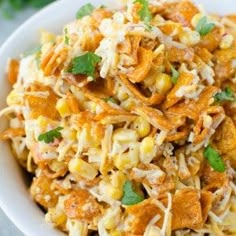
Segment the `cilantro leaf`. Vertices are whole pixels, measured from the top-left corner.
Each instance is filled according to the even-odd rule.
[[[30,0],[29,3],[32,7],[37,8],[41,8],[55,1],[56,0]]]
[[[51,143],[53,143],[56,137],[57,138],[61,138],[62,136],[63,135],[59,132],[64,128],[61,127],[59,127],[57,128],[47,132],[40,135],[39,134],[38,141],[43,141],[48,144]]]
[[[233,92],[231,88],[230,87],[226,87],[225,90],[224,90],[221,92],[217,93],[214,97],[215,101],[218,102],[229,101],[233,101],[236,99],[233,96]]]
[[[172,66],[171,65],[171,69],[172,75],[171,80],[173,84],[176,84],[178,80],[179,76],[179,72]]]
[[[121,199],[122,204],[127,205],[133,205],[143,201],[144,199],[143,197],[136,193],[133,189],[131,181],[126,181],[123,187],[123,194],[122,201]]]
[[[117,101],[112,97],[109,97],[102,99],[106,102],[111,102],[117,104]]]
[[[66,45],[69,45],[69,41],[68,30],[66,27],[64,30],[64,41]]]
[[[89,3],[84,5],[78,10],[78,11],[76,15],[76,18],[79,19],[83,18],[83,17],[91,14],[95,8],[91,3]]]
[[[69,72],[71,72],[76,75],[79,74],[81,74],[89,76],[94,77],[95,72],[95,68],[98,62],[99,63],[101,61],[101,57],[91,52],[89,52],[81,56],[77,57],[72,60],[72,66],[69,70]]]
[[[221,157],[218,152],[209,145],[208,145],[206,149],[205,149],[203,153],[205,158],[207,159],[211,167],[216,171],[220,172],[224,172],[225,170],[225,165]]]
[[[201,18],[196,26],[196,28],[195,28],[197,32],[199,32],[200,35],[203,36],[207,35],[209,33],[214,29],[215,25],[214,23],[208,23],[207,21],[207,17],[205,16]]]
[[[135,0],[134,3],[138,3],[142,5],[140,6],[142,6],[140,11],[138,13],[142,21],[143,21],[147,24],[151,21],[152,17],[152,15],[149,9],[149,7],[148,0]]]

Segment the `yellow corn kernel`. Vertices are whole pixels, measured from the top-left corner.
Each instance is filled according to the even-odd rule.
[[[140,158],[141,162],[146,163],[150,163],[154,157],[155,155],[154,149],[155,147],[155,142],[153,137],[147,137],[143,139],[140,146]]]
[[[112,217],[105,219],[104,223],[104,227],[108,230],[114,229],[116,226],[116,222],[114,218]]]
[[[88,179],[89,180],[93,180],[96,176],[98,173],[98,171],[90,164],[89,164],[81,159],[75,158],[77,159],[72,159],[69,163],[69,171],[74,174],[78,174],[84,178]]]
[[[13,91],[15,90],[11,91],[9,95],[7,97],[6,101],[8,106],[15,105],[21,105],[22,103],[22,96],[15,91]]]
[[[118,100],[123,101],[127,99],[128,99],[129,95],[128,94],[123,87],[119,87],[117,92],[117,96]]]
[[[128,111],[131,111],[134,106],[136,106],[136,103],[134,99],[132,98],[128,98],[128,99],[124,101],[121,103],[121,107]]]
[[[138,140],[138,133],[134,130],[122,128],[119,129],[118,129],[114,132],[113,136],[113,140],[115,141],[122,142],[134,142]]]
[[[168,91],[169,90],[171,89],[172,85],[171,77],[168,75],[164,73],[160,73],[156,78],[156,82],[155,86],[158,93],[159,92],[161,94],[165,95]]]
[[[228,49],[232,46],[234,39],[235,38],[231,35],[228,34],[224,36],[223,37],[220,43],[220,48],[223,49]]]
[[[196,28],[197,25],[199,21],[202,17],[203,17],[205,16],[201,13],[196,14],[193,18],[192,17],[191,23],[194,28]]]
[[[139,135],[139,137],[143,138],[144,137],[148,135],[151,129],[151,127],[148,121],[145,119],[141,117],[139,117],[134,121],[133,126],[135,130],[136,130]]]
[[[68,129],[63,129],[61,132],[63,137],[66,139],[75,141],[77,138],[77,131]]]
[[[71,114],[71,110],[66,100],[67,99],[62,98],[57,101],[56,108],[59,113],[63,118]]]
[[[121,232],[116,230],[112,232],[109,234],[112,236],[123,236],[125,235]]]
[[[147,137],[143,139],[141,143],[140,150],[142,153],[148,154],[152,152],[155,144],[154,138],[152,137]]]
[[[95,102],[90,101],[83,103],[85,104],[85,108],[91,112],[94,113],[96,113],[97,108],[97,104]]]
[[[66,220],[67,220],[66,216],[63,212],[58,210],[54,208],[49,208],[47,214],[45,215],[45,219],[46,221],[51,223],[55,226],[59,226],[65,224]]]
[[[138,157],[136,156],[131,157],[129,154],[130,153],[125,153],[121,154],[117,156],[116,155],[115,161],[114,163],[116,167],[120,170],[125,170],[133,168],[133,167],[137,166],[138,162]]]
[[[39,116],[37,119],[37,123],[40,129],[42,130],[46,130],[48,126],[49,122],[50,123],[49,119],[43,116]]]
[[[200,42],[201,38],[199,33],[196,31],[184,31],[186,32],[182,32],[179,36],[179,38],[181,42],[182,43],[188,46],[193,46]]]
[[[123,172],[119,171],[118,171],[111,176],[111,181],[112,185],[118,188],[123,188],[123,186],[126,180],[127,179],[125,174]]]
[[[111,185],[110,185],[108,189],[108,195],[113,199],[117,200],[121,199],[121,198],[123,194],[123,190],[122,188],[118,188]]]
[[[55,172],[61,171],[60,170],[65,168],[66,166],[64,162],[60,162],[56,160],[53,160],[49,165],[50,169]]]
[[[55,41],[56,37],[55,38],[55,34],[42,30],[41,32],[40,39],[40,43],[43,44],[44,44],[48,42]]]

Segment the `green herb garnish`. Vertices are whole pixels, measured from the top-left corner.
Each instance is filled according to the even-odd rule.
[[[140,11],[138,13],[142,21],[143,21],[147,24],[149,25],[148,23],[151,21],[152,17],[152,15],[149,9],[149,7],[148,0],[135,0],[134,3],[138,3],[142,5],[140,6],[142,6]]]
[[[66,27],[64,30],[64,41],[66,45],[69,45],[69,41],[68,30]]]
[[[83,18],[85,16],[89,15],[94,11],[95,7],[90,3],[87,4],[81,7],[78,11],[76,15],[76,18],[79,19]]]
[[[225,165],[221,157],[218,152],[209,145],[208,145],[206,149],[205,149],[203,153],[205,158],[207,159],[211,167],[216,171],[220,172],[224,172],[225,170]]]
[[[172,66],[171,65],[171,69],[172,75],[171,80],[173,84],[176,84],[178,80],[179,76],[179,72]]]
[[[95,70],[97,63],[99,63],[101,61],[101,57],[91,52],[89,52],[81,56],[77,57],[72,60],[72,67],[68,71],[76,75],[79,74],[81,74],[93,77],[94,79]]]
[[[54,0],[0,0],[0,9],[2,13],[3,17],[4,17],[8,19],[14,18],[13,17],[16,11],[18,11],[22,10],[27,7],[41,8],[50,3],[56,1]]]
[[[106,97],[108,98],[104,98],[102,99],[106,102],[111,102],[117,104],[117,101],[112,97]]]
[[[233,101],[236,99],[233,96],[233,92],[231,88],[230,87],[226,87],[222,92],[217,93],[214,97],[215,101],[218,102],[229,101]]]
[[[196,27],[196,31],[199,32],[200,35],[203,36],[207,35],[209,33],[214,29],[215,25],[214,23],[208,23],[207,21],[207,17],[205,16],[201,18],[198,23]]]
[[[138,203],[143,201],[144,199],[144,198],[135,192],[133,188],[132,183],[131,181],[126,181],[123,187],[123,194],[122,201],[121,199],[122,204],[127,205],[134,205]]]
[[[48,144],[51,143],[53,143],[56,138],[62,138],[62,135],[60,131],[64,128],[61,127],[59,127],[57,128],[47,132],[40,135],[39,134],[38,141],[43,141]]]

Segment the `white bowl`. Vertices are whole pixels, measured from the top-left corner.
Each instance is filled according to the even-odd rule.
[[[27,182],[23,172],[15,160],[10,151],[9,146],[2,142],[0,144],[1,155],[0,160],[0,185],[1,189],[0,196],[0,206],[14,223],[25,235],[32,236],[45,236],[64,235],[54,229],[44,221],[44,214],[31,199],[28,190]],[[5,99],[10,88],[5,78],[5,74],[7,59],[11,57],[18,57],[22,52],[26,51],[35,46],[38,42],[40,29],[46,29],[53,32],[60,32],[64,24],[74,19],[77,9],[84,4],[88,2],[88,0],[60,0],[62,1],[57,1],[44,9],[32,17],[25,23],[15,31],[0,49],[0,85],[1,91],[0,98],[0,108],[5,107]],[[235,0],[216,0],[212,1],[202,0],[194,0],[198,3],[202,3],[210,12],[223,14],[236,13],[236,7]],[[114,8],[114,1],[108,0],[90,0],[95,5],[105,4],[108,6],[112,4]],[[3,130],[6,126],[6,120],[2,119],[0,123],[0,130]]]

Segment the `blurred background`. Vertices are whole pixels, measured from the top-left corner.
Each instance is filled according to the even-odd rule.
[[[55,0],[0,0],[0,47],[4,42],[14,30],[28,18],[35,13],[41,8]],[[24,236],[14,225],[7,217],[0,208],[0,236]],[[26,217],[25,215],[21,217]]]

